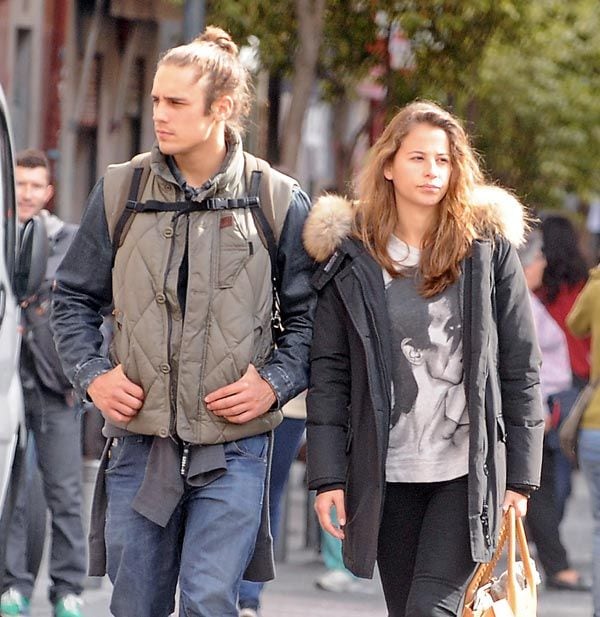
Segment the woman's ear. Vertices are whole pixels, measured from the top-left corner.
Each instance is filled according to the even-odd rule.
[[[383,170],[383,174],[385,178],[389,181],[393,181],[393,169],[392,171],[393,161],[389,161],[384,165]]]

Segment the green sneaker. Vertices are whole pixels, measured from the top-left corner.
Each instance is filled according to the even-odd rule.
[[[82,617],[81,609],[83,602],[79,597],[73,594],[67,594],[59,599],[54,606],[54,617]]]
[[[21,592],[16,589],[11,587],[4,592],[0,597],[0,617],[29,616],[30,614],[29,610],[30,600],[24,596]]]

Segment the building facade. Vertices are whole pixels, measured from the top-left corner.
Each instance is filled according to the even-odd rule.
[[[180,42],[182,10],[169,0],[0,0],[0,80],[5,88],[11,109],[16,148],[38,147],[46,151],[53,164],[57,196],[53,205],[56,212],[67,220],[75,222],[79,220],[90,189],[109,163],[127,160],[134,154],[150,147],[153,138],[151,113],[150,88],[157,59],[161,51]]]

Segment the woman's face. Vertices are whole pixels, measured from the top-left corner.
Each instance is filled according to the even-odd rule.
[[[412,128],[402,142],[394,157],[384,168],[384,177],[393,183],[396,207],[400,209],[424,208],[435,209],[444,197],[448,189],[451,173],[451,162],[448,136],[443,129],[424,123],[419,123]]]
[[[544,271],[547,264],[545,256],[541,248],[535,255],[529,264],[523,268],[528,288],[532,291],[539,289],[542,285]]]

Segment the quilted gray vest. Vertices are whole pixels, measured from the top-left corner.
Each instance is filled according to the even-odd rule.
[[[121,364],[126,375],[144,389],[145,397],[143,408],[131,421],[120,426],[134,433],[160,436],[177,435],[183,440],[195,444],[212,444],[230,441],[269,431],[281,422],[281,411],[269,412],[245,424],[236,425],[212,414],[204,405],[205,395],[240,378],[251,362],[259,369],[269,358],[273,348],[272,327],[273,290],[270,259],[262,234],[249,207],[195,212],[180,217],[173,211],[140,213],[130,217],[118,237],[113,269],[114,336],[111,348],[111,361]],[[110,166],[104,178],[104,197],[107,222],[113,241],[115,229],[128,200],[135,168],[142,169],[138,203],[159,202],[167,204],[184,200],[181,189],[162,175],[152,159],[151,153],[145,153],[124,164]],[[245,153],[233,162],[245,167],[236,186],[228,188],[226,198],[240,198],[246,194],[251,171],[262,170],[260,189],[261,209],[278,239],[296,182],[271,168],[263,161]],[[185,316],[183,320],[177,294],[178,273],[185,254],[186,234],[188,238],[188,279]]]

